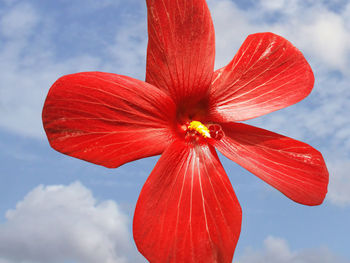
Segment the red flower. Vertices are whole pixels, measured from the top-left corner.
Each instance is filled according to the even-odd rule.
[[[117,167],[127,162],[154,155],[163,154],[143,187],[136,207],[133,226],[134,238],[139,251],[151,262],[231,262],[241,228],[241,209],[228,178],[219,160],[214,147],[226,156],[250,171],[294,201],[308,205],[321,204],[327,192],[328,172],[321,154],[309,145],[275,133],[238,122],[260,116],[296,103],[308,95],[312,89],[314,81],[312,70],[299,50],[282,37],[269,33],[261,33],[248,36],[236,55],[228,65],[214,72],[214,29],[208,8],[205,0],[147,0],[149,40],[147,54],[146,82],[115,74],[98,72],[85,72],[65,76],[56,81],[49,91],[43,111],[43,122],[51,146],[62,153],[108,167]]]

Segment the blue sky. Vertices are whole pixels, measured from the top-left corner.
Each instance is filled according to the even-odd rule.
[[[109,263],[146,262],[138,253],[132,241],[131,228],[133,210],[142,186],[159,157],[154,157],[127,164],[117,169],[107,169],[57,153],[49,147],[41,123],[41,111],[48,89],[57,78],[65,74],[93,70],[111,72],[144,79],[147,38],[145,2],[136,0],[81,0],[33,1],[0,0],[0,180],[0,263],[36,263],[49,262],[80,263],[105,262]],[[212,13],[216,34],[216,68],[223,66],[230,61],[248,34],[267,31],[283,35],[302,51],[313,69],[316,79],[314,91],[305,100],[293,106],[251,121],[250,123],[308,143],[323,153],[330,172],[329,192],[323,205],[316,207],[307,207],[294,203],[275,190],[228,159],[220,157],[243,209],[242,233],[236,251],[234,263],[310,263],[350,262],[350,252],[348,248],[350,209],[350,121],[350,111],[350,5],[348,1],[254,0],[249,1],[209,0],[208,4]]]

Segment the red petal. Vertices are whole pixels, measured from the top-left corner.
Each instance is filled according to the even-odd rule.
[[[136,207],[133,226],[134,238],[139,251],[152,263],[178,262],[195,263],[211,263],[216,262],[231,263],[235,247],[239,237],[241,224],[241,209],[227,176],[212,146],[194,146],[181,141],[175,141],[164,153],[146,182],[142,190]]]
[[[93,72],[84,72],[65,76],[57,80],[50,89],[43,110],[43,124],[50,143],[53,148],[65,154],[108,167],[116,167],[130,161],[149,156],[160,154],[169,143],[169,130],[171,119],[170,114],[174,114],[174,104],[168,96],[158,89],[147,83],[127,77],[109,73]]]
[[[321,153],[310,146],[302,142],[262,129],[240,123],[232,123],[228,124],[221,124],[225,134],[221,141],[216,141],[215,145],[219,151],[232,160],[248,170],[260,178],[280,191],[286,196],[299,203],[307,205],[317,205],[322,203],[327,192],[328,178],[328,172]]]
[[[147,56],[147,62],[146,81],[164,90],[168,91],[170,95],[178,101],[185,98],[202,98],[207,91],[210,84],[214,68],[215,50],[215,35],[211,16],[205,0],[147,0],[148,14],[148,30],[149,38]]]
[[[212,108],[214,112],[213,120],[225,122],[246,120],[257,117],[282,108],[289,106],[298,102],[307,96],[311,92],[314,82],[314,77],[311,69],[301,52],[285,39],[277,35],[270,33],[260,33],[249,35],[231,62],[226,66],[218,70],[214,73],[211,91]]]

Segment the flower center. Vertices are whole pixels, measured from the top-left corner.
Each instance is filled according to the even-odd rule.
[[[211,137],[210,136],[210,132],[208,128],[200,122],[198,121],[192,121],[187,128],[188,128],[189,131],[195,131],[197,132],[205,138]]]
[[[201,121],[192,121],[189,123],[187,123],[183,129],[185,132],[185,138],[189,140],[193,140],[198,142],[203,140],[204,139],[211,138],[216,140],[220,140],[223,136],[224,134],[222,130],[220,125],[216,124],[209,124],[208,127],[200,122]]]

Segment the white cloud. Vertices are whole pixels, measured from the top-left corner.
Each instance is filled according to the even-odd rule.
[[[227,0],[223,0],[219,1],[210,0],[208,3],[213,19],[215,29],[216,47],[216,68],[219,68],[227,64],[233,57],[242,43],[249,34],[261,31],[261,29],[256,29],[260,26],[254,24],[250,20],[250,15],[245,11],[240,9],[235,5],[233,1]]]
[[[115,35],[115,42],[103,44],[99,49],[104,51],[105,59],[97,53],[78,54],[68,57],[57,51],[64,49],[69,51],[71,47],[63,47],[56,41],[61,37],[57,31],[59,20],[53,19],[54,15],[44,12],[37,7],[28,3],[21,2],[17,4],[6,6],[0,11],[0,37],[2,41],[0,48],[0,127],[12,132],[28,137],[43,138],[44,134],[41,121],[41,112],[45,97],[49,88],[58,77],[67,74],[82,71],[95,70],[106,71],[143,77],[145,69],[146,29],[145,18],[134,19],[123,27],[116,28]],[[106,0],[96,4],[93,0],[83,6],[86,13],[101,8],[111,8],[118,5],[117,1]],[[97,43],[105,43],[100,38],[108,36],[95,33],[85,38]],[[84,22],[79,25],[84,29]],[[81,5],[75,5],[71,8],[78,6],[81,10]],[[79,47],[78,43],[73,49]],[[141,30],[145,31],[143,36]]]
[[[262,8],[269,11],[278,11],[282,10],[287,7],[288,4],[290,6],[288,7],[294,6],[295,1],[279,0],[272,0],[268,1],[260,1],[259,3]]]
[[[62,4],[68,4],[69,6],[70,12],[76,12],[74,13],[81,12],[91,12],[95,11],[99,9],[107,8],[115,6],[115,7],[120,5],[120,1],[118,0],[102,0],[98,1],[92,0],[84,0],[83,2],[77,1],[73,2],[69,0],[62,0],[60,1],[64,3]],[[83,4],[83,9],[82,6],[82,2]]]
[[[342,13],[338,14],[328,9],[324,6],[316,4],[313,6],[306,8],[300,3],[293,14],[282,14],[287,16],[288,20],[284,23],[274,25],[274,30],[279,33],[294,41],[295,44],[315,62],[322,63],[324,68],[339,70],[346,74],[350,73],[348,69],[349,64],[350,46],[350,32],[346,24],[346,15]]]
[[[30,5],[26,3],[21,3],[11,8],[9,12],[5,13],[2,17],[0,23],[0,31],[3,36],[12,38],[14,37],[19,38],[27,36],[35,26],[38,22],[38,16],[36,13],[34,8]]]
[[[132,18],[121,28],[118,31],[114,38],[114,42],[109,45],[106,51],[111,58],[114,62],[113,64],[109,64],[105,65],[103,70],[109,72],[114,72],[119,74],[126,75],[137,78],[143,80],[145,77],[146,62],[147,38],[146,14],[144,14],[136,20]]]
[[[349,19],[350,5],[337,13],[327,7],[325,3],[296,0],[292,1],[279,0],[267,1],[261,0],[251,7],[244,10],[237,7],[232,1],[226,0],[219,1],[209,1],[214,21],[216,31],[217,55],[217,65],[223,66],[231,59],[247,35],[252,33],[270,31],[282,35],[288,39],[310,58],[311,62],[318,64],[322,64],[323,69],[339,70],[349,75],[350,41],[350,23]]]
[[[349,261],[342,259],[330,251],[326,248],[309,249],[305,249],[300,251],[292,251],[289,246],[286,240],[277,237],[269,236],[264,241],[262,250],[256,250],[252,248],[247,248],[243,253],[243,254],[236,263],[335,263],[333,262],[342,263],[349,263]]]
[[[350,205],[350,172],[349,174],[350,168],[350,160],[338,160],[330,163],[329,168],[331,175],[329,187],[329,192],[328,196],[329,200],[333,203],[341,206]]]
[[[94,263],[98,262],[115,263],[127,263],[127,255],[132,254],[131,241],[128,229],[128,220],[114,201],[97,202],[90,191],[77,181],[67,186],[60,185],[46,186],[40,185],[27,194],[22,201],[18,203],[15,209],[7,211],[6,216],[7,222],[0,224],[0,260],[10,263],[31,262],[40,263],[73,261],[77,263]]]

